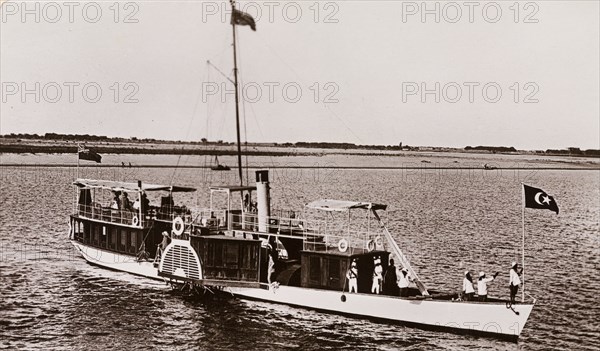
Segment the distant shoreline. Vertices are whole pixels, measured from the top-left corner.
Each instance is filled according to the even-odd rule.
[[[481,167],[458,167],[410,166],[339,166],[335,165],[331,166],[311,166],[289,165],[249,165],[247,169],[331,169],[354,170],[421,170],[425,171],[430,170],[452,170],[485,171],[492,173],[495,171],[582,171],[600,171],[600,167],[500,167],[488,170]],[[146,164],[148,165],[139,164],[128,166],[113,164],[80,164],[79,168],[172,168],[195,169],[211,169],[211,166],[193,165],[164,165]],[[45,168],[74,168],[78,165],[72,164],[55,164],[51,163],[41,164],[4,164],[0,163],[0,167],[4,167],[8,168],[12,167]],[[236,172],[235,167],[230,172]]]
[[[109,140],[97,141],[83,140],[75,141],[60,139],[23,139],[12,137],[0,137],[0,153],[13,154],[77,154],[77,144],[81,143],[101,154],[177,155],[214,156],[237,156],[237,148],[235,144],[218,142],[192,143],[188,142],[155,142],[135,140]],[[326,155],[327,154],[389,156],[402,155],[408,152],[422,152],[480,154],[523,155],[600,158],[600,150],[580,150],[576,148],[565,150],[525,151],[507,147],[487,147],[483,146],[460,148],[360,145],[341,143],[292,143],[279,144],[273,143],[255,144],[248,143],[242,146],[242,155],[253,156],[265,156],[280,157]]]

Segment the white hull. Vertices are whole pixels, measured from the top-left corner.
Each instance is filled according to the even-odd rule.
[[[533,308],[533,304],[520,304],[513,306],[518,315],[510,309],[503,303],[485,303],[436,300],[418,300],[387,296],[364,294],[345,294],[346,302],[341,301],[342,292],[283,286],[271,290],[251,288],[230,288],[231,292],[242,297],[315,309],[335,313],[394,321],[428,328],[449,330],[473,334],[483,334],[517,340]]]
[[[71,242],[82,256],[87,262],[117,271],[121,271],[157,280],[163,281],[163,278],[158,276],[158,270],[152,262],[144,261],[138,262],[134,256],[120,254],[92,247],[83,245],[77,241],[71,240]]]

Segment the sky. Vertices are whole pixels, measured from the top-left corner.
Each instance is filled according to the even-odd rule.
[[[258,142],[326,141],[365,144],[460,147],[482,145],[513,146],[520,150],[577,147],[600,149],[600,10],[598,1],[467,2],[409,1],[238,1],[238,7],[256,18],[257,32],[246,26],[237,26],[243,140]],[[216,140],[235,141],[235,105],[233,91],[233,58],[229,3],[217,1],[39,2],[3,1],[0,16],[0,80],[1,84],[0,133],[58,133],[183,140]]]

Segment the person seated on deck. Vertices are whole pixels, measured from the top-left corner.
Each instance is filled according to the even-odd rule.
[[[400,296],[403,297],[408,297],[409,289],[410,284],[412,280],[407,269],[406,268],[402,268],[399,275],[398,281],[398,285],[400,292]]]
[[[348,270],[346,276],[347,280],[348,278],[349,293],[353,293],[351,292],[357,293],[357,272],[358,274],[356,259],[353,259],[351,266]]]
[[[472,278],[469,271],[465,271],[465,277],[463,280],[463,292],[462,290],[464,300],[466,301],[470,301],[473,299],[474,293],[473,283]]]
[[[511,304],[515,304],[516,303],[516,299],[515,298],[518,291],[519,286],[521,283],[519,275],[522,273],[522,268],[519,272],[518,270],[518,266],[517,262],[513,261],[511,265],[511,269],[509,273],[509,280],[510,296]]]
[[[374,256],[374,264],[373,279],[371,292],[377,294],[379,294],[381,290],[381,284],[383,279],[382,275],[383,271],[380,258],[378,256]]]
[[[383,277],[383,292],[387,295],[398,296],[398,291],[397,276],[395,263],[393,259],[390,259],[390,263]]]
[[[113,209],[119,209],[120,198],[121,192],[119,191],[113,191],[113,199],[110,206],[112,210]]]
[[[479,301],[483,302],[487,301],[487,283],[488,283],[494,280],[498,274],[498,272],[495,273],[492,277],[488,278],[486,278],[486,276],[485,272],[480,272],[477,284]]]

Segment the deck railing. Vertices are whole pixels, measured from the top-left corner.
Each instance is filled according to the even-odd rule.
[[[181,217],[186,225],[186,231],[190,229],[188,225],[191,224],[200,225],[211,228],[226,228],[227,224],[226,219],[226,210],[194,209],[175,206],[164,206],[160,207],[150,206],[140,217],[140,211],[133,209],[116,209],[109,207],[104,207],[96,203],[89,205],[78,205],[76,214],[80,217],[106,222],[133,226],[142,228],[151,226],[152,222],[156,220],[165,221],[172,221],[177,217]]]
[[[99,204],[85,205],[80,204],[78,207],[77,216],[107,222],[133,226],[138,227],[145,227],[149,226],[152,218],[147,214],[140,217],[139,212],[140,211],[124,209],[115,209],[108,207],[104,207]]]
[[[285,236],[302,237],[304,240],[304,249],[324,251],[345,249],[346,250],[355,250],[359,249],[371,251],[377,249],[384,249],[384,235],[378,230],[363,230],[349,229],[347,223],[316,220],[308,220],[301,218],[290,218],[270,216],[267,221],[266,228],[268,233],[280,236]],[[256,213],[230,214],[230,220],[232,225],[232,229],[258,232],[258,225],[259,219]]]

